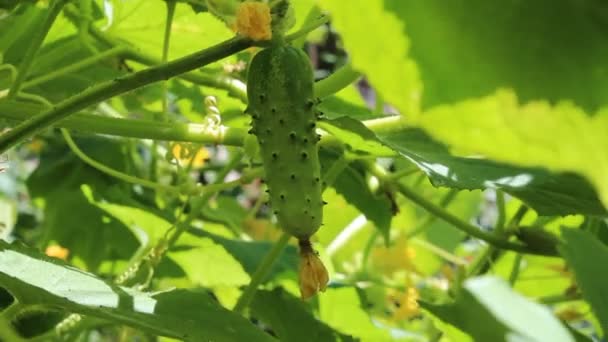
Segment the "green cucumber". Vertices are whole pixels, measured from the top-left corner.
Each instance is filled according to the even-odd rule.
[[[322,185],[318,155],[318,136],[315,129],[318,114],[313,91],[314,82],[313,71],[309,58],[302,50],[291,46],[276,44],[257,53],[250,64],[248,74],[248,112],[252,117],[252,132],[257,138],[266,175],[265,179],[270,196],[270,203],[282,229],[301,240],[306,240],[318,230],[322,222]]]

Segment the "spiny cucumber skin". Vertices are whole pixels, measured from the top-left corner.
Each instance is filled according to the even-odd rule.
[[[250,65],[248,73],[248,112],[252,117],[252,133],[257,136],[269,191],[271,205],[281,227],[287,232],[300,239],[307,239],[321,227],[323,209],[322,188],[318,155],[318,137],[315,130],[317,117],[313,88],[314,84],[313,71],[308,57],[302,50],[286,45],[275,45],[257,53]]]

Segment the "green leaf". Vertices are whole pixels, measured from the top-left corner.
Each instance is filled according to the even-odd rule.
[[[321,6],[329,11],[334,25],[342,37],[345,47],[351,58],[353,67],[365,74],[372,85],[383,97],[388,102],[396,106],[402,114],[413,115],[418,114],[422,88],[416,64],[408,56],[410,45],[408,38],[403,33],[404,25],[394,14],[386,11],[382,0],[357,1],[349,2],[347,7],[342,0],[320,0]],[[386,48],[389,43],[391,48]]]
[[[88,270],[95,271],[104,260],[128,260],[139,245],[134,234],[121,222],[111,215],[89,203],[82,191],[59,190],[44,198],[46,203],[44,211],[45,217],[41,227],[45,232],[46,242],[54,241],[70,251],[70,258],[80,258],[85,264]]]
[[[240,286],[247,285],[250,281],[250,277],[244,270],[241,264],[220,245],[207,238],[193,238],[190,234],[178,243],[176,250],[169,254],[170,258],[174,261],[185,271],[189,278],[194,284],[205,287],[226,286]]]
[[[357,208],[368,220],[372,221],[377,229],[382,233],[384,238],[388,243],[390,232],[390,227],[393,214],[391,210],[393,206],[392,200],[387,194],[381,193],[377,194],[373,192],[365,178],[365,173],[360,169],[354,166],[349,165],[338,175],[331,186],[350,204]],[[326,171],[335,161],[335,157],[328,152],[321,151],[320,157],[323,171]]]
[[[201,237],[207,237],[211,239],[216,243],[224,247],[242,266],[245,271],[251,276],[255,273],[260,262],[273,246],[273,242],[258,242],[234,240],[222,237],[203,231],[189,231],[194,235]],[[299,255],[297,249],[293,246],[287,246],[283,251],[275,262],[267,278],[264,282],[268,281],[282,274],[290,274],[295,275],[298,265]]]
[[[274,341],[271,337],[249,323],[246,319],[221,307],[207,293],[188,290],[174,290],[155,294],[139,292],[131,289],[112,285],[92,275],[68,266],[61,262],[41,255],[35,251],[19,246],[0,241],[0,285],[6,288],[24,304],[34,304],[47,305],[73,312],[106,319],[112,322],[128,325],[155,334],[183,339],[187,341],[232,341],[242,339],[249,341]]]
[[[442,0],[419,1],[413,0],[385,0],[386,8],[405,22],[411,45],[411,55],[418,65],[424,86],[423,102],[425,109],[438,104],[452,103],[470,98],[484,96],[504,87],[513,88],[519,97],[525,101],[540,99],[547,99],[552,102],[563,100],[572,100],[587,110],[593,111],[608,103],[606,95],[608,80],[604,71],[608,57],[608,48],[605,43],[606,26],[605,1],[563,1],[541,0],[532,2],[524,1],[492,2],[481,0],[466,1],[460,0],[447,2]],[[378,51],[385,53],[392,44],[392,38],[365,25],[361,25],[383,45]],[[352,16],[353,20],[360,20],[364,12]],[[380,59],[368,63],[379,63]]]
[[[322,112],[324,116],[330,119],[335,119],[346,116],[359,120],[371,119],[377,117],[372,111],[365,107],[353,103],[336,96],[330,96],[323,99],[321,103],[316,107]]]
[[[471,336],[477,341],[560,341],[575,341],[567,330],[548,308],[528,300],[524,297],[512,291],[504,281],[497,278],[487,276],[467,280],[462,291],[454,303],[439,305],[421,302],[422,306],[440,319],[457,327]]]
[[[595,186],[604,205],[608,206],[608,163],[608,133],[608,111],[603,111],[592,117],[585,114],[580,108],[568,103],[561,103],[553,107],[545,102],[535,101],[521,106],[512,92],[500,91],[495,95],[473,100],[467,100],[452,106],[441,106],[431,109],[424,114],[418,124],[433,137],[447,144],[460,153],[471,155],[480,155],[490,159],[528,167],[544,167],[551,170],[563,172],[574,172],[584,176]],[[527,184],[531,179],[527,176],[527,181],[519,180]]]
[[[38,85],[30,86],[27,82],[47,74],[72,65],[94,56],[89,49],[82,42],[81,37],[74,35],[54,41],[45,45],[40,49],[28,75],[24,87],[25,91],[44,95],[46,99],[52,102],[57,102],[78,93],[95,84],[115,78],[124,73],[120,68],[120,61],[119,56],[109,57],[96,63],[70,73],[66,73]],[[104,47],[96,46],[102,53]]]
[[[249,283],[250,278],[241,265],[223,246],[206,237],[198,237],[188,234],[182,236],[177,242],[174,248],[168,253],[168,257],[180,267],[194,284],[205,287],[226,286],[241,286]],[[173,224],[147,210],[103,201],[96,201],[90,198],[93,204],[121,222],[137,236],[142,246],[150,246],[156,244],[159,239],[165,237],[166,232]]]
[[[319,316],[324,322],[336,330],[355,337],[360,338],[364,341],[376,341],[378,342],[399,340],[390,336],[389,332],[383,330],[374,324],[369,316],[361,307],[362,304],[355,288],[347,287],[341,288],[330,288],[324,293],[319,296]]]
[[[319,127],[326,131],[341,141],[345,145],[347,149],[357,152],[362,152],[378,156],[394,156],[395,152],[381,143],[376,137],[373,132],[363,125],[360,121],[347,117],[341,117],[331,120],[324,120],[319,122]]]
[[[271,291],[258,291],[255,296],[251,304],[251,315],[271,326],[273,331],[281,341],[303,341],[301,342],[314,341],[324,342],[327,341],[355,341],[352,337],[344,335],[335,331],[325,324],[315,318],[310,310],[302,300],[293,296],[286,292],[281,288],[277,288]]]
[[[598,319],[605,334],[608,332],[608,284],[603,276],[605,273],[605,266],[608,262],[608,247],[592,236],[590,233],[578,230],[570,229],[562,229],[562,237],[564,241],[558,248],[568,264],[574,272],[577,283],[581,290],[584,298],[589,302],[595,314]]]
[[[113,16],[108,33],[132,43],[147,54],[160,57],[162,52],[166,13],[166,5],[164,1],[135,0],[129,1],[122,1],[112,0]],[[169,59],[174,59],[207,47],[213,44],[229,38],[234,35],[221,21],[207,12],[197,14],[185,4],[179,2],[176,7],[172,26]]]
[[[377,134],[378,138],[387,145],[391,147],[413,162],[428,175],[433,185],[470,190],[491,188],[500,189],[520,199],[533,208],[541,215],[565,215],[577,213],[595,215],[606,215],[606,211],[593,188],[587,181],[576,175],[570,174],[555,174],[540,168],[522,167],[492,161],[481,158],[468,158],[452,155],[445,146],[432,139],[421,130],[408,128],[396,132]]]

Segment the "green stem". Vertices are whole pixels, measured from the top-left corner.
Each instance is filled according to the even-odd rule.
[[[327,171],[323,176],[323,184],[324,188],[330,187],[334,182],[339,174],[347,167],[350,162],[350,160],[346,155],[347,152],[344,152],[336,159]]]
[[[319,27],[329,22],[330,18],[326,15],[321,15],[318,19],[313,21],[309,24],[303,26],[302,28],[295,32],[286,36],[285,39],[287,42],[296,41],[302,37],[304,37]]]
[[[497,219],[495,225],[495,229],[494,229],[496,233],[503,233],[504,231],[506,219],[506,214],[505,197],[504,193],[500,190],[496,190],[496,200],[497,214],[498,212]]]
[[[20,65],[16,80],[12,84],[9,91],[8,98],[10,99],[16,96],[20,91],[22,83],[26,79],[35,56],[47,35],[56,18],[61,11],[67,0],[55,0],[51,4],[46,17],[39,32],[35,35],[29,45]],[[6,151],[0,148],[1,153]]]
[[[395,181],[413,174],[420,172],[419,168],[414,166],[414,167],[402,169],[393,173],[388,176],[390,180]]]
[[[506,227],[507,233],[511,232],[517,228],[522,220],[529,209],[526,205],[522,204],[520,206],[515,214],[509,222]]]
[[[370,255],[371,255],[371,251],[373,248],[377,240],[380,236],[380,231],[377,229],[375,229],[372,234],[369,238],[366,244],[363,252],[362,263],[362,273],[365,274],[367,273],[368,264]]]
[[[0,316],[1,316],[10,321],[14,320],[17,316],[26,306],[17,300],[15,298],[15,301],[1,312]]]
[[[491,245],[489,246],[485,246],[480,254],[476,256],[476,257],[473,261],[468,268],[466,272],[466,278],[472,277],[484,272],[490,267],[485,267],[489,263],[491,267],[492,256],[496,253],[496,248]]]
[[[168,0],[164,3],[166,3],[167,10],[165,27],[162,53],[161,62],[166,63],[168,59],[170,44],[172,25],[174,17],[175,12],[176,2],[172,0]],[[163,81],[163,86],[162,111],[160,114],[162,121],[168,122],[168,96],[169,94],[167,81]],[[156,157],[156,152],[152,154]]]
[[[192,71],[178,76],[183,79],[201,86],[206,86],[226,90],[229,96],[234,97],[247,104],[246,86],[243,82],[235,78],[229,76],[218,74],[209,75],[198,71]],[[95,39],[111,47],[123,47],[127,49],[125,57],[129,59],[148,66],[155,66],[161,64],[163,61],[146,54],[132,47],[100,30],[94,26],[89,26],[90,33]],[[73,6],[66,6],[66,16],[75,18],[79,15]]]
[[[316,22],[317,18],[318,18],[323,15],[321,9],[317,6],[312,6],[302,24],[301,28],[306,27],[310,24]],[[292,45],[301,48],[303,47],[306,41],[308,35],[304,35],[292,41]]]
[[[421,233],[434,222],[438,217],[434,215],[429,215],[422,223],[406,233],[406,239],[409,239]],[[452,189],[440,200],[439,205],[442,208],[446,208],[454,200],[458,193],[458,190]],[[393,179],[393,177],[390,178]]]
[[[242,146],[247,133],[246,129],[227,127],[228,126],[209,127],[201,124],[165,123],[141,119],[113,118],[87,114],[77,114],[69,117],[54,126],[73,130],[77,130],[84,133],[91,133],[133,138],[213,144],[221,144],[231,146]],[[22,122],[31,118],[31,113],[40,113],[44,108],[34,104],[3,99],[0,103],[0,117],[16,122]],[[392,116],[387,118],[362,121],[363,124],[374,131],[385,132],[395,121]],[[321,146],[334,146],[338,141],[328,136],[320,142]],[[395,129],[401,129],[396,126],[391,126]]]
[[[265,256],[254,273],[252,277],[251,281],[237,302],[233,310],[238,313],[242,314],[244,310],[248,307],[253,298],[258,287],[268,275],[272,268],[275,262],[278,258],[290,239],[290,235],[284,232],[279,239]]]
[[[80,149],[74,141],[69,133],[66,129],[61,129],[62,134],[69,148],[82,160],[87,164],[100,171],[125,182],[140,185],[144,187],[176,194],[180,194],[185,190],[181,187],[166,185],[143,179],[129,175],[109,167],[91,158]]]
[[[499,248],[517,251],[521,252],[534,253],[534,251],[530,251],[522,244],[511,242],[502,237],[480,230],[478,227],[461,220],[441,207],[428,200],[407,186],[399,182],[392,182],[392,184],[402,195],[423,208],[429,212],[460,230],[472,236],[485,241],[494,246]],[[386,171],[377,164],[374,164],[368,169],[383,182],[391,183]]]
[[[408,119],[400,115],[395,115],[376,119],[367,120],[364,122],[367,128],[371,129],[375,133],[380,135],[401,130],[408,126]]]
[[[509,278],[509,284],[513,287],[520,273],[521,263],[523,256],[521,253],[517,253],[515,257],[511,271]]]
[[[87,67],[95,64],[110,57],[122,54],[128,50],[125,46],[119,46],[107,50],[102,52],[98,54],[65,67],[43,75],[25,82],[23,84],[22,88],[25,89],[44,83],[61,76],[78,71]]]
[[[352,83],[358,79],[362,75],[356,71],[352,68],[351,64],[346,64],[337,70],[326,78],[315,83],[314,88],[314,93],[316,97],[320,98],[324,98],[338,92]]]
[[[232,77],[220,74],[207,74],[203,72],[193,71],[179,75],[180,78],[198,85],[211,87],[228,91],[228,95],[238,99],[247,104],[246,85],[241,81]],[[130,48],[126,55],[127,58],[136,62],[149,66],[159,65],[160,61],[152,57],[134,49]]]
[[[0,137],[0,154],[4,152],[22,140],[27,138],[76,112],[86,108],[91,105],[138,88],[178,75],[221,59],[251,46],[251,41],[237,37],[198,52],[158,66],[148,68],[92,87],[57,104],[52,108],[37,115],[22,123]]]
[[[192,207],[190,213],[185,222],[178,225],[176,230],[169,238],[167,242],[168,249],[169,248],[174,245],[182,234],[189,227],[189,223],[198,215],[211,197],[216,193],[225,189],[231,188],[240,184],[247,183],[251,180],[262,175],[264,171],[260,168],[251,170],[249,173],[243,173],[241,179],[229,182],[224,182],[225,178],[230,171],[234,169],[243,158],[243,151],[237,151],[230,160],[218,174],[213,183],[204,187],[205,190]]]
[[[535,300],[537,301],[537,302],[548,305],[555,304],[557,304],[565,302],[582,300],[583,298],[581,293],[577,293],[573,294],[562,294],[553,296],[541,297]]]
[[[147,120],[103,117],[98,115],[82,114],[77,114],[65,119],[55,126],[85,133],[99,134],[133,138],[213,144],[221,144],[233,146],[241,146],[244,138],[247,134],[247,130],[238,128],[232,128],[224,126],[210,127],[200,124],[168,123],[164,123]],[[0,106],[0,117],[17,122],[21,122],[30,116],[22,112],[29,107],[29,112],[39,112],[40,106],[14,101],[1,101]]]

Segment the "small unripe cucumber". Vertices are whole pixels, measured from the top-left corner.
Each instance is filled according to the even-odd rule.
[[[250,64],[248,74],[248,97],[249,105],[247,111],[252,117],[252,132],[258,138],[272,207],[282,228],[287,232],[301,240],[307,239],[317,231],[322,221],[322,188],[317,143],[319,139],[315,131],[317,115],[313,90],[314,82],[312,66],[308,57],[302,50],[288,45],[276,44],[257,53]]]

